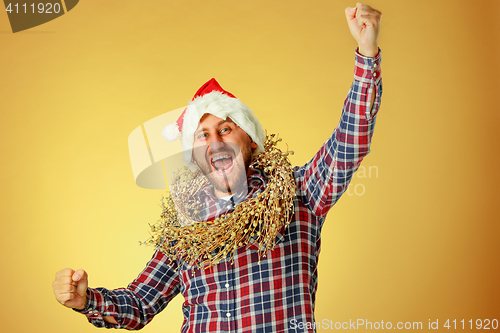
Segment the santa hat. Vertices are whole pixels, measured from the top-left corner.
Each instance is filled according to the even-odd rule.
[[[252,111],[232,94],[224,90],[213,77],[201,87],[196,93],[191,101],[176,122],[168,125],[162,131],[163,137],[168,141],[173,142],[180,136],[183,150],[186,154],[185,157],[188,162],[191,160],[191,151],[193,147],[194,139],[194,133],[199,126],[199,122],[203,115],[208,113],[222,119],[231,118],[233,122],[245,131],[257,145],[257,147],[254,152],[254,156],[264,151],[265,133],[262,127]]]

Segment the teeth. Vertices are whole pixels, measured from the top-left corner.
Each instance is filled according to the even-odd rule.
[[[228,155],[221,155],[219,156],[218,156],[212,159],[213,162],[215,162],[222,159],[227,159],[232,158]]]

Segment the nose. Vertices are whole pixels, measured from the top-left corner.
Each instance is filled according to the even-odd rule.
[[[206,142],[210,151],[216,151],[221,148],[224,144],[224,142],[222,138],[219,133],[215,133],[211,135],[210,135],[209,139]]]

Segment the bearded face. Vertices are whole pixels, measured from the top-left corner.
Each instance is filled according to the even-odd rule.
[[[192,155],[193,161],[201,170],[209,180],[214,187],[216,197],[223,197],[237,192],[241,192],[245,191],[247,187],[246,182],[248,169],[252,159],[252,150],[257,146],[244,131],[229,118],[224,120],[210,114],[206,114],[201,118],[199,127],[195,132],[195,137],[193,151]]]

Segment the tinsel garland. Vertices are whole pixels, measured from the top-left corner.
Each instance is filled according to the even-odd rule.
[[[202,206],[197,200],[197,196],[200,190],[210,184],[207,178],[198,170],[194,172],[186,168],[178,173],[172,185],[170,194],[162,200],[162,213],[160,218],[151,228],[151,238],[142,244],[155,246],[159,249],[171,260],[182,260],[194,267],[207,268],[218,263],[228,256],[233,260],[236,249],[243,246],[249,247],[253,244],[257,247],[259,258],[264,257],[268,251],[274,249],[277,232],[289,225],[293,212],[293,201],[295,194],[295,181],[288,157],[293,151],[282,152],[276,145],[282,139],[271,133],[264,144],[265,150],[253,159],[251,167],[264,170],[268,178],[268,182],[263,192],[236,205],[233,211],[219,216],[211,221],[199,222]]]

